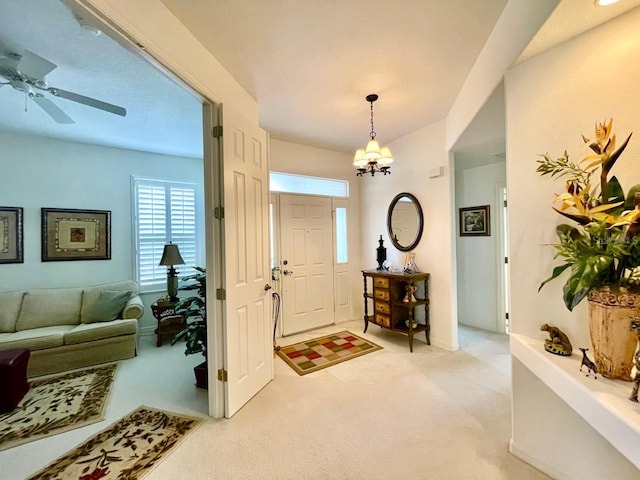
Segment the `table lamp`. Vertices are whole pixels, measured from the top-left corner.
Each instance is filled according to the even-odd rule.
[[[185,263],[179,251],[178,245],[170,243],[165,245],[162,257],[159,264],[161,266],[168,266],[167,277],[167,292],[171,301],[173,302],[178,300],[177,294],[178,292],[178,281],[177,272],[174,267],[174,265],[183,265]]]

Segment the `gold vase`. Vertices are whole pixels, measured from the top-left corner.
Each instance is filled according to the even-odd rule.
[[[604,286],[599,288],[591,290],[588,295],[589,311],[589,329],[595,363],[599,373],[608,378],[613,379],[632,380],[631,374],[637,341],[637,334],[630,329],[631,318],[640,317],[640,289],[636,287],[630,288],[615,286]]]

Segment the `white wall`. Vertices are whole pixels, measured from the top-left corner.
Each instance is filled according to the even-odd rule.
[[[562,286],[565,279],[557,279],[536,294],[539,283],[550,275],[555,262],[553,249],[546,245],[555,241],[554,227],[564,221],[549,207],[553,198],[563,187],[562,182],[540,177],[535,171],[538,154],[548,153],[553,156],[560,156],[566,148],[572,160],[579,160],[588,153],[580,134],[592,138],[594,122],[614,117],[613,129],[620,142],[631,130],[636,132],[625,152],[615,165],[613,173],[619,178],[626,192],[631,185],[640,182],[640,171],[637,160],[640,153],[640,113],[638,106],[640,99],[640,37],[637,33],[640,22],[640,7],[622,16],[533,58],[509,71],[506,77],[507,139],[507,176],[509,188],[509,237],[511,280],[511,320],[513,332],[541,340],[546,337],[538,329],[545,322],[556,325],[568,334],[574,347],[589,347],[587,311],[586,300],[570,313],[562,303]],[[620,459],[598,448],[600,441],[597,433],[588,431],[577,436],[572,424],[558,423],[555,430],[532,446],[526,439],[533,433],[525,417],[546,412],[547,404],[527,402],[528,391],[526,382],[522,385],[519,370],[514,370],[513,414],[514,420],[513,441],[527,446],[529,456],[540,461],[552,457],[553,451],[563,451],[568,437],[580,442],[585,455],[593,456],[604,466],[615,464]],[[595,476],[580,476],[582,458],[564,456],[562,464],[552,466],[563,469],[565,478],[599,478]],[[562,431],[566,436],[555,435]]]
[[[498,266],[500,239],[500,211],[502,207],[497,198],[497,185],[506,182],[506,162],[500,162],[470,169],[456,170],[456,213],[459,208],[486,205],[490,206],[490,236],[464,237],[459,236],[459,222],[456,222],[457,233],[456,240],[458,301],[458,321],[463,324],[494,331],[504,332],[504,320],[500,330],[500,307],[498,303],[498,293],[500,289]]]
[[[275,139],[270,139],[270,170],[274,171],[345,180],[349,181],[348,255],[349,262],[350,299],[352,307],[350,319],[360,318],[362,314],[362,290],[360,234],[360,218],[361,214],[360,193],[360,187],[362,179],[356,176],[353,166],[353,157],[349,154],[291,143]]]
[[[375,268],[377,241],[382,234],[387,252],[388,260],[396,265],[404,265],[405,253],[395,249],[390,241],[386,224],[388,207],[392,199],[400,192],[407,192],[415,195],[422,207],[424,218],[424,228],[423,235],[416,249],[416,263],[422,272],[430,272],[430,306],[431,344],[449,350],[458,350],[458,345],[455,306],[455,270],[453,256],[452,224],[453,190],[452,172],[449,167],[449,155],[445,147],[445,121],[440,121],[400,138],[389,144],[394,157],[390,175],[365,176],[361,181],[362,194],[361,203],[367,207],[362,210],[362,236],[363,268]],[[429,178],[429,170],[444,166],[444,175],[436,178]],[[417,335],[416,340],[425,341],[423,335]]]
[[[495,89],[503,79],[504,72],[518,57],[559,2],[559,0],[509,0],[476,61],[447,116],[446,147],[451,149],[470,124]]]
[[[58,140],[42,137],[0,132],[2,155],[0,162],[0,205],[24,208],[24,263],[0,265],[0,292],[20,289],[86,286],[135,278],[133,240],[133,212],[131,193],[131,175],[168,180],[198,183],[200,190],[200,204],[202,204],[203,174],[202,159],[167,156]],[[42,207],[107,210],[111,210],[112,226],[111,260],[41,262],[41,211]],[[164,292],[156,292],[142,296],[146,307],[141,327],[150,327],[156,324],[148,306]]]

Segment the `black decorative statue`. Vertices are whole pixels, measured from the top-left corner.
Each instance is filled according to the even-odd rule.
[[[377,270],[384,270],[383,264],[386,260],[387,258],[386,253],[386,249],[383,245],[383,239],[381,234],[380,236],[379,243],[379,247],[375,250],[377,250],[377,256],[376,258],[378,263],[378,267]]]

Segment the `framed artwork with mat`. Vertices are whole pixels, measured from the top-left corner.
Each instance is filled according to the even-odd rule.
[[[0,207],[0,264],[7,263],[23,263],[23,207]]]
[[[111,260],[111,212],[104,210],[88,210],[41,208],[42,218],[41,233],[42,241],[42,261],[101,260]]]

